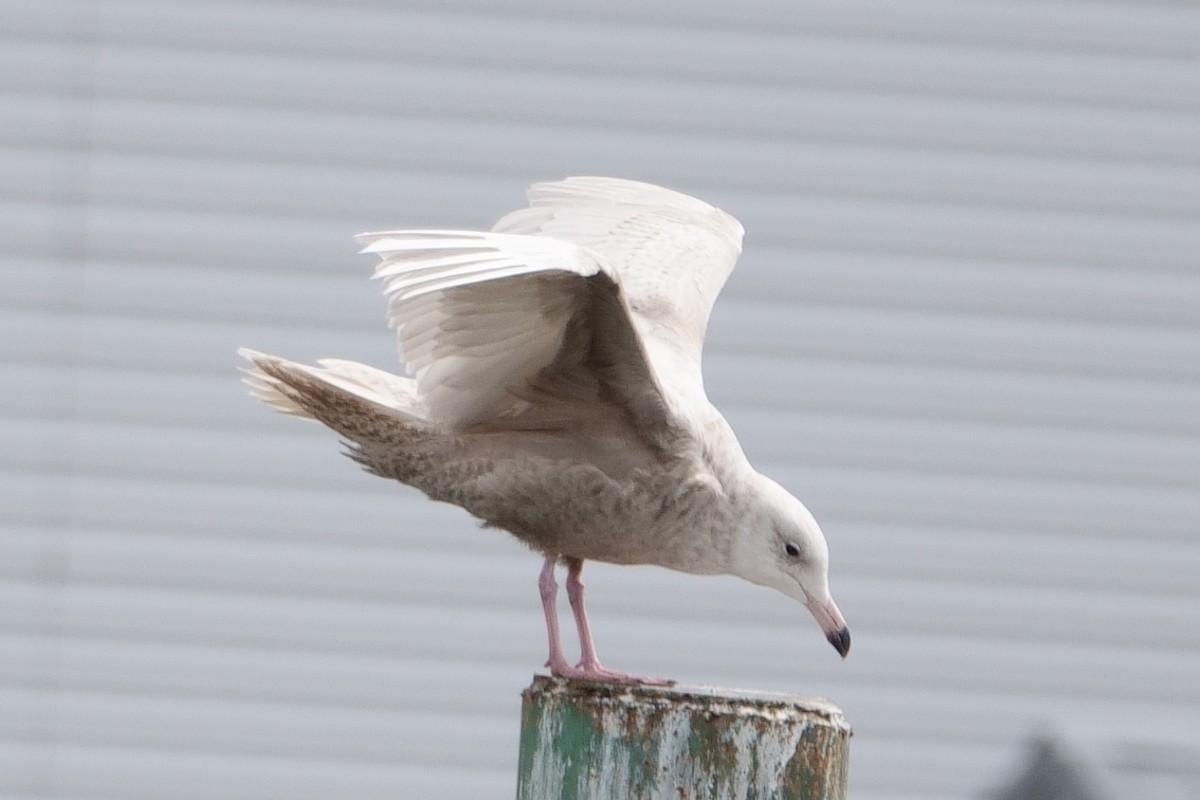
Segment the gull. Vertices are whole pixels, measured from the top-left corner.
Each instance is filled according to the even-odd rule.
[[[802,602],[843,659],[851,646],[848,628],[828,589],[828,545],[814,516],[792,494],[752,467],[729,424],[707,398],[701,372],[701,350],[710,311],[741,250],[743,228],[735,218],[699,199],[646,183],[605,177],[573,177],[531,186],[528,206],[503,216],[490,231],[404,230],[361,234],[362,252],[380,256],[374,277],[381,282],[407,374],[403,377],[352,361],[325,358],[312,367],[242,348],[250,394],[275,410],[326,425],[345,440],[348,455],[373,473],[415,487],[432,499],[458,505],[490,526],[508,531],[544,557],[538,583],[545,619],[552,676],[623,684],[670,683],[609,670],[598,659],[585,607],[582,568],[587,560],[623,565],[655,565],[691,574],[734,575]],[[579,640],[580,660],[572,665],[563,652],[556,607],[556,565],[566,566],[566,589]]]

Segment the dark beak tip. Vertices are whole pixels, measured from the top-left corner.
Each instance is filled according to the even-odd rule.
[[[844,660],[849,653],[851,642],[850,632],[847,627],[843,627],[839,630],[827,635],[827,639]]]

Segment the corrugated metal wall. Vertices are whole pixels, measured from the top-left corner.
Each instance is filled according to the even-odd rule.
[[[661,182],[720,204],[747,225],[747,250],[713,318],[705,372],[752,458],[809,502],[832,541],[834,589],[856,635],[853,656],[841,664],[800,607],[752,586],[643,569],[591,568],[593,613],[602,654],[611,665],[692,681],[829,695],[854,721],[853,798],[969,798],[1017,758],[1017,742],[1042,721],[1111,729],[1137,737],[1200,740],[1200,9],[1184,3],[887,1],[754,4],[605,2],[203,2],[0,2],[0,359],[0,798],[508,798],[513,790],[519,692],[544,655],[535,559],[510,539],[360,471],[340,456],[334,436],[258,408],[236,382],[234,348],[242,344],[300,359],[336,354],[389,366],[394,352],[368,259],[356,256],[349,234],[383,226],[488,226],[532,180],[598,172]]]

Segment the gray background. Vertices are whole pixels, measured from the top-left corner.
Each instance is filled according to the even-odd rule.
[[[1060,726],[1094,735],[1200,744],[1200,10],[1193,3],[902,0],[755,3],[681,2],[208,2],[0,2],[0,678],[0,798],[507,798],[514,786],[519,691],[545,658],[534,556],[508,537],[355,468],[328,432],[271,414],[246,396],[234,370],[239,344],[304,360],[329,355],[394,365],[382,300],[349,236],[361,230],[409,226],[483,227],[522,201],[527,183],[574,174],[609,174],[663,183],[721,205],[748,228],[745,253],[714,313],[704,365],[712,398],[725,409],[752,459],[809,503],[831,539],[833,588],[856,636],[852,656],[842,664],[800,606],[737,581],[593,566],[588,584],[601,655],[613,666],[695,682],[830,696],[855,724],[850,795],[858,800],[968,798],[1005,776],[1030,732]]]

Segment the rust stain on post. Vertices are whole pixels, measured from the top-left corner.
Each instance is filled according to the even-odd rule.
[[[537,677],[523,695],[517,800],[617,800],[740,798],[765,800],[845,800],[850,729],[839,708],[827,701],[813,698],[697,687],[624,687]]]

